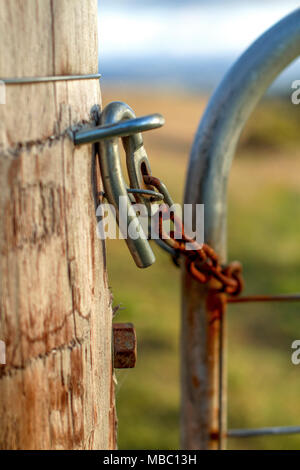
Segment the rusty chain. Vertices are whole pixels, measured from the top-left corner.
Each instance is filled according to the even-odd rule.
[[[300,301],[300,294],[254,295],[242,296],[238,295],[243,291],[244,283],[242,275],[242,266],[240,262],[236,261],[231,262],[225,266],[222,265],[217,254],[212,247],[204,243],[201,245],[186,235],[182,221],[174,212],[167,209],[172,206],[173,202],[167,189],[160,179],[149,175],[144,175],[144,181],[146,185],[156,189],[159,193],[163,195],[164,203],[159,205],[159,212],[158,227],[156,227],[156,232],[159,237],[159,244],[164,248],[171,253],[173,260],[178,267],[179,265],[178,261],[181,256],[185,257],[185,265],[187,270],[193,278],[201,284],[208,284],[212,279],[216,280],[219,286],[214,288],[214,291],[228,293],[227,302],[234,303],[243,302]],[[175,228],[168,235],[163,228],[163,221],[169,218]],[[193,244],[193,249],[186,250],[186,243]]]
[[[243,302],[300,301],[300,293],[292,294],[239,296],[243,289],[242,266],[238,261],[232,262],[225,266],[221,264],[218,256],[211,246],[204,243],[200,245],[186,235],[182,221],[175,215],[173,211],[163,210],[163,206],[171,207],[174,203],[165,185],[157,178],[149,174],[150,168],[148,160],[141,141],[137,135],[141,132],[163,126],[164,121],[163,116],[156,114],[136,118],[130,107],[124,103],[118,102],[111,102],[102,113],[104,120],[101,125],[93,128],[80,130],[73,135],[74,143],[78,145],[85,143],[102,141],[108,137],[131,137],[131,145],[124,145],[126,156],[130,187],[128,187],[123,179],[119,154],[115,145],[113,149],[103,144],[101,162],[102,160],[101,172],[105,191],[104,194],[115,208],[118,222],[118,209],[119,197],[124,196],[128,198],[128,203],[134,204],[145,198],[148,210],[151,203],[163,200],[164,204],[160,203],[159,220],[157,230],[160,239],[154,239],[158,244],[172,255],[174,262],[178,265],[179,257],[185,257],[186,268],[193,278],[203,285],[214,279],[219,285],[218,289],[213,286],[214,290],[228,294],[227,301],[234,303]],[[147,240],[141,239],[137,240],[129,237],[127,243],[134,260],[139,267],[148,267],[156,260]],[[165,235],[163,228],[163,218],[169,217],[174,226],[174,230]],[[137,224],[141,229],[135,214],[127,219],[127,229],[133,219]],[[192,249],[187,249],[186,243],[194,245]],[[114,165],[109,161],[113,159]]]
[[[158,226],[156,230],[162,243],[166,244],[174,250],[175,260],[180,256],[185,256],[185,265],[187,270],[195,280],[202,284],[206,284],[212,279],[217,280],[220,286],[218,290],[226,293],[232,296],[236,296],[240,294],[243,288],[242,269],[241,263],[234,261],[225,266],[222,266],[216,253],[208,244],[203,243],[201,245],[186,235],[184,230],[184,226],[180,218],[172,211],[168,210],[168,204],[160,204],[159,213]],[[166,196],[167,189],[159,179],[145,174],[144,179],[145,184],[153,187]],[[168,235],[164,230],[163,225],[163,221],[169,218],[174,228]],[[186,248],[187,243],[191,244],[194,248],[187,250]],[[166,198],[170,200],[170,197]]]

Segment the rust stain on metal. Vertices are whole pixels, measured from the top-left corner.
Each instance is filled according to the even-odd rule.
[[[295,293],[297,294],[288,294],[266,295],[253,295],[238,297],[228,297],[227,302],[231,303],[256,302],[283,302],[300,301],[300,293]]]
[[[199,378],[195,375],[193,375],[192,378],[193,385],[195,388],[199,388],[200,384],[200,382]]]
[[[135,367],[137,356],[137,345],[135,329],[132,323],[113,323],[113,350],[114,368],[131,368]]]
[[[210,289],[207,296],[206,301],[207,310],[209,313],[210,318],[209,319],[209,324],[212,325],[215,321],[220,320],[221,320],[224,313],[225,313],[225,309],[227,300],[226,296],[224,294],[222,295],[219,291],[214,289]]]
[[[220,436],[219,432],[217,431],[212,431],[210,434],[210,439],[213,441],[218,441]]]

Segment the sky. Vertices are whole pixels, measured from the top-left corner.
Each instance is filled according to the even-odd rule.
[[[196,60],[202,73],[206,70],[208,82],[219,78],[233,61],[263,32],[284,16],[300,6],[300,1],[290,0],[254,0],[250,1],[222,0],[159,0],[99,0],[99,63],[100,71],[112,79],[118,77],[124,80],[145,80],[149,72],[151,81],[155,78],[155,73],[149,66],[156,69],[157,80],[168,80],[168,69],[171,81],[184,83],[192,72],[197,73]],[[187,69],[185,74],[179,69],[183,67]],[[124,71],[126,65],[128,70]]]

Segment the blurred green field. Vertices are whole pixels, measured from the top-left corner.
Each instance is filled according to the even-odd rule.
[[[299,244],[300,222],[300,163],[298,146],[299,130],[299,109],[286,100],[265,100],[254,113],[243,134],[230,178],[228,235],[229,259],[238,259],[243,262],[246,285],[245,293],[284,293],[300,291],[300,253]],[[114,318],[118,321],[132,321],[135,325],[138,337],[138,363],[134,370],[117,371],[116,399],[119,424],[119,449],[179,449],[179,362],[180,294],[179,273],[167,256],[154,247],[158,261],[147,270],[137,270],[123,241],[108,241],[107,251],[109,281],[114,297],[114,306],[121,305]],[[228,352],[229,428],[281,425],[300,425],[300,403],[298,397],[300,385],[300,367],[291,363],[291,342],[300,338],[300,307],[297,303],[273,304],[231,305],[228,312]],[[173,94],[134,90],[103,89],[104,105],[113,99],[127,101],[139,115],[160,111],[166,118],[165,128],[145,134],[145,142],[153,173],[164,180],[177,202],[182,202],[184,181],[190,146],[199,119],[205,106],[206,98],[184,94]],[[237,449],[300,449],[300,436],[287,436],[229,440],[227,447]]]

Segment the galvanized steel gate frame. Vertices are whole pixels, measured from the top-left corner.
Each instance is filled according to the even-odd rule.
[[[267,31],[253,43],[231,68],[212,97],[198,128],[192,149],[186,182],[184,203],[205,205],[205,240],[218,254],[222,262],[226,263],[226,236],[227,184],[232,161],[240,134],[250,114],[269,86],[281,71],[300,54],[300,7]],[[182,303],[181,366],[181,447],[185,449],[220,449],[225,448],[227,437],[244,437],[254,435],[288,433],[300,432],[300,427],[264,428],[257,430],[239,430],[227,431],[226,422],[227,418],[226,355],[226,294],[220,293],[211,297],[209,286],[199,285],[182,266]]]

